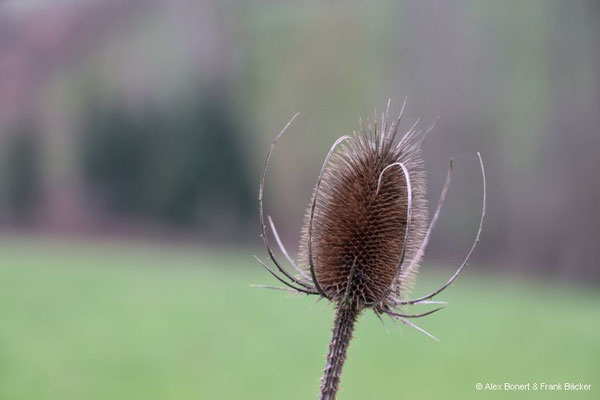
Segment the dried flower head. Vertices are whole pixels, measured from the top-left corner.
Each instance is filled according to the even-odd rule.
[[[294,270],[293,274],[284,269],[274,256],[267,236],[263,210],[263,192],[266,169],[275,144],[296,116],[294,116],[273,142],[264,164],[259,193],[259,212],[263,239],[270,257],[279,272],[275,272],[258,260],[277,279],[287,286],[279,289],[323,297],[335,304],[337,311],[326,365],[321,384],[320,399],[335,399],[346,354],[356,319],[365,308],[372,308],[378,317],[385,314],[435,338],[409,320],[432,314],[443,306],[420,314],[405,314],[401,307],[418,304],[446,304],[430,300],[450,285],[467,263],[479,239],[485,211],[486,196],[483,163],[478,152],[483,179],[483,200],[481,218],[476,238],[464,261],[448,282],[434,292],[416,299],[408,299],[407,294],[415,280],[419,265],[447,194],[452,170],[452,159],[436,210],[429,225],[426,195],[426,177],[421,156],[421,143],[427,133],[417,129],[418,119],[402,138],[397,135],[405,103],[399,117],[389,124],[389,101],[380,121],[367,122],[366,128],[361,121],[359,133],[339,138],[329,150],[322,167],[305,217],[297,263],[288,255],[269,216],[269,223],[274,237],[286,259]]]

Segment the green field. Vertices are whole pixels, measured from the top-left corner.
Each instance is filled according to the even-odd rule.
[[[285,293],[251,288],[249,283],[274,283],[252,260],[250,250],[207,250],[155,245],[93,244],[1,238],[0,249],[0,399],[66,399],[315,399],[330,333],[333,307],[306,297],[290,298]],[[340,399],[519,399],[523,398],[600,399],[600,295],[597,288],[572,286],[484,276],[473,266],[441,297],[451,303],[448,308],[419,322],[442,341],[438,343],[405,326],[401,333],[389,322],[390,334],[370,312],[359,321],[343,377]],[[592,384],[591,392],[537,392],[476,391],[475,383],[550,383],[567,381]],[[445,279],[447,274],[424,270],[416,294],[423,293]]]

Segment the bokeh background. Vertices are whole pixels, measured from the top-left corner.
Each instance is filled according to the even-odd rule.
[[[442,284],[460,263],[475,236],[482,194],[476,151],[482,152],[488,176],[488,210],[482,240],[465,274],[442,296],[451,306],[421,322],[441,343],[387,321],[385,327],[370,314],[362,318],[351,346],[340,399],[444,398],[600,398],[599,236],[600,170],[600,5],[594,1],[449,1],[298,2],[191,0],[1,0],[0,5],[0,399],[303,399],[316,397],[333,314],[330,304],[249,287],[249,283],[275,283],[250,257],[264,254],[258,235],[257,196],[260,168],[271,140],[295,112],[302,112],[276,150],[267,180],[266,205],[291,253],[296,253],[302,217],[323,158],[334,139],[357,128],[358,120],[382,111],[390,97],[392,114],[397,114],[406,95],[405,129],[420,116],[424,130],[441,117],[424,144],[431,204],[437,201],[450,156],[455,160],[454,183],[421,272],[416,294],[425,293]],[[478,392],[477,383],[592,383],[588,392]]]

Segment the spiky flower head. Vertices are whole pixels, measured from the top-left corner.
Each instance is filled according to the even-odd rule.
[[[335,302],[350,301],[362,308],[366,306],[391,307],[395,305],[392,298],[401,298],[414,280],[422,254],[418,251],[427,230],[426,176],[421,156],[421,132],[415,129],[416,123],[401,140],[396,141],[399,125],[397,120],[389,124],[385,113],[380,124],[368,121],[366,127],[361,123],[360,131],[339,140],[325,163],[310,204],[304,221],[298,262],[301,268],[314,273],[313,278],[322,295]],[[410,260],[411,267],[400,274],[405,260]]]
[[[485,177],[481,157],[478,153],[483,179],[483,205],[477,236],[464,261],[452,277],[441,287],[428,295],[410,301],[405,296],[414,282],[419,265],[449,188],[452,160],[436,210],[429,225],[426,195],[426,176],[421,156],[421,143],[427,132],[417,129],[418,119],[403,136],[398,135],[405,100],[399,117],[391,123],[388,117],[389,103],[380,120],[369,121],[352,135],[339,138],[329,150],[322,167],[304,220],[297,264],[290,256],[281,242],[272,220],[269,220],[273,235],[295,273],[288,272],[277,260],[269,244],[263,210],[263,192],[266,169],[275,144],[296,116],[286,126],[273,142],[264,164],[259,193],[259,210],[263,240],[270,257],[279,272],[274,271],[258,260],[272,275],[288,287],[283,290],[320,296],[335,304],[337,311],[325,369],[321,384],[320,399],[335,399],[342,369],[356,319],[365,308],[372,308],[378,316],[385,314],[433,337],[408,319],[429,315],[441,309],[437,308],[421,314],[404,314],[401,307],[409,305],[441,303],[430,300],[453,282],[468,261],[479,239],[485,212]]]

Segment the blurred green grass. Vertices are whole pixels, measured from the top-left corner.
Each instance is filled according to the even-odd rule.
[[[308,399],[316,397],[332,322],[333,307],[306,297],[287,298],[287,294],[248,287],[250,283],[272,283],[272,279],[251,260],[252,251],[240,249],[204,250],[159,245],[56,243],[2,237],[0,246],[0,399]],[[402,327],[402,334],[389,322],[390,334],[370,312],[359,321],[342,380],[340,399],[458,398],[462,399],[571,398],[585,399],[600,398],[600,314],[597,310],[600,298],[597,289],[479,275],[473,265],[441,298],[450,301],[449,308],[420,321],[421,325],[442,340],[439,344],[411,329]],[[475,383],[566,382],[592,383],[591,392],[477,392]],[[418,294],[427,292],[447,278],[447,273],[425,271],[420,277]]]

